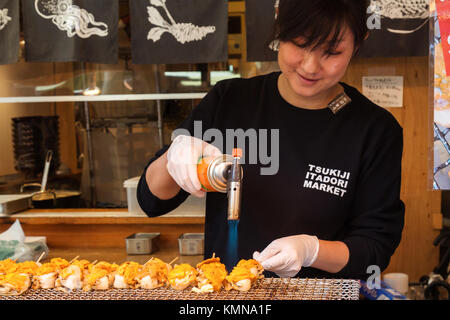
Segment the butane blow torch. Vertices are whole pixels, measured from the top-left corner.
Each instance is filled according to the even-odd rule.
[[[240,159],[242,156],[242,150],[238,148],[233,149],[232,157],[233,158],[228,177],[227,182],[228,211],[227,216],[228,220],[239,220],[240,214],[241,205],[242,183],[242,167],[240,163]]]

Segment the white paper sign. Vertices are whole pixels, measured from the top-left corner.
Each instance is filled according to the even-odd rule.
[[[363,94],[373,102],[378,105],[384,107],[403,107],[403,85],[404,81],[403,76],[367,76],[363,78]]]

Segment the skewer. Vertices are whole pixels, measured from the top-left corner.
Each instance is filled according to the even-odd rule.
[[[172,260],[172,261],[167,264],[172,265],[172,263],[173,263],[180,258],[179,257],[178,255],[177,257]]]
[[[213,252],[212,258],[215,258],[215,252]]]
[[[153,257],[151,257],[148,261],[143,264],[145,265],[153,259]]]
[[[95,265],[98,261],[99,260],[94,260],[92,263],[92,265]]]
[[[43,251],[37,260],[36,263],[39,263],[41,259],[42,259],[45,254],[45,251]]]
[[[74,257],[71,261],[70,259],[69,263],[72,264],[77,258],[78,260],[79,256]]]

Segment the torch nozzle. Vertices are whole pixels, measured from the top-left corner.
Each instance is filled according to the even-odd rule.
[[[233,149],[233,160],[231,166],[227,183],[228,203],[228,212],[227,216],[228,220],[239,220],[240,213],[241,199],[242,168],[239,160],[242,155],[242,149]]]

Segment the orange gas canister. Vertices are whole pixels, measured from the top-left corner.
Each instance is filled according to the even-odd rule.
[[[227,185],[227,180],[228,174],[230,170],[232,162],[232,157],[228,155],[224,154],[216,157],[200,157],[198,161],[197,167],[197,171],[198,177],[202,187],[202,190],[208,192],[219,192],[226,193]]]
[[[198,177],[202,187],[202,190],[208,192],[218,192],[227,193],[227,183],[233,161],[233,156],[226,154],[214,157],[199,157],[197,165],[197,171]]]

